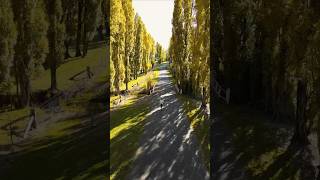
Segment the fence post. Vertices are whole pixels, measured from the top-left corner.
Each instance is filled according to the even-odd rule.
[[[35,109],[33,107],[30,111],[30,119],[24,134],[24,138],[26,138],[29,131],[33,128],[37,128],[36,117]]]
[[[86,69],[88,78],[91,79],[93,75],[93,74],[90,69],[90,66],[87,66]]]
[[[10,122],[9,130],[11,142],[11,146],[13,150],[14,147],[13,134],[12,122],[11,124]]]

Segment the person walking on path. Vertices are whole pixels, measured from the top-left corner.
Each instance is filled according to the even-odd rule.
[[[162,97],[160,97],[160,103],[161,109],[162,111],[163,103],[164,103]]]

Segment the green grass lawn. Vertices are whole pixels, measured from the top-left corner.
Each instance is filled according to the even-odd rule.
[[[106,167],[107,163],[106,159],[107,155],[106,149],[104,124],[98,124],[96,128],[91,128],[82,124],[83,118],[81,117],[72,117],[63,120],[51,125],[48,130],[37,135],[37,138],[32,141],[25,149],[17,154],[15,155],[17,156],[12,163],[9,171],[1,178],[24,179],[77,179],[81,180],[90,179],[106,179]]]
[[[138,92],[131,92],[131,96],[122,104],[116,108],[111,111],[110,118],[110,149],[112,153],[110,155],[110,179],[112,180],[125,179],[128,174],[130,170],[130,167],[139,144],[139,139],[143,132],[144,124],[145,126],[146,115],[149,111],[149,107],[147,102],[138,100],[144,95],[138,95]],[[132,85],[138,83],[141,88],[145,88],[145,80],[148,75],[138,76],[137,80],[130,81],[128,85],[130,91],[132,89]],[[152,73],[153,79],[153,83],[156,84],[158,80],[159,76],[159,67],[157,66]],[[117,98],[116,96],[112,96],[110,100],[110,105],[112,108],[113,104],[111,102]],[[121,85],[121,90],[125,90],[125,84]]]
[[[66,90],[71,87],[74,83],[74,81],[68,79],[70,78],[76,74],[86,69],[87,66],[94,67],[98,67],[102,65],[105,66],[105,73],[107,73],[107,69],[106,64],[102,64],[102,61],[106,61],[107,53],[106,55],[107,47],[103,46],[98,48],[90,50],[89,49],[87,56],[83,58],[79,57],[72,58],[68,59],[66,63],[62,64],[57,70],[57,75],[58,89],[62,90]],[[32,91],[45,90],[49,88],[50,88],[50,70],[46,70],[39,75],[38,78],[33,79],[31,84],[32,86]],[[101,74],[98,75],[101,76]]]
[[[5,112],[0,114],[0,127],[1,127],[5,126],[14,121],[17,120],[17,122],[12,125],[12,128],[19,132],[23,131],[26,127],[29,121],[29,117],[26,117],[29,115],[30,111],[30,109],[28,108],[23,108],[25,109],[16,110],[9,112]],[[9,131],[6,130],[1,128],[0,131],[0,145],[8,144],[12,143],[11,142]],[[45,114],[46,113],[42,110],[38,108],[35,108],[37,117],[43,117]],[[14,139],[16,138],[14,135]],[[20,134],[23,135],[23,134],[24,133]]]
[[[146,80],[149,75],[153,76],[153,83],[156,84],[158,80],[159,73],[159,64],[155,69],[147,74],[140,75],[137,79],[135,79],[131,80],[128,84],[128,90],[130,91],[134,88],[132,86],[137,84],[138,83],[139,88],[146,88]],[[119,95],[112,95],[110,98],[110,106],[111,108],[114,107],[114,103],[113,102],[119,98]],[[126,87],[125,83],[122,83],[120,87],[120,89],[121,91],[126,89]],[[129,93],[133,95],[135,95],[139,92],[131,92]]]
[[[110,151],[112,152],[110,155],[110,179],[112,180],[125,179],[129,172],[131,163],[133,162],[133,159],[139,144],[139,139],[143,132],[143,128],[145,124],[146,115],[149,111],[147,102],[138,102],[137,98],[133,98],[128,100],[125,104],[118,108],[112,111],[110,115]]]
[[[91,100],[101,96],[93,87],[80,96],[70,100],[70,109],[75,108],[74,112],[67,108],[65,113],[54,114],[60,117],[54,123],[50,123],[41,129],[35,132],[34,136],[22,146],[23,149],[15,154],[15,157],[10,165],[10,169],[0,178],[9,179],[45,179],[49,180],[54,179],[76,179],[80,180],[93,179],[107,179],[108,152],[106,139],[107,135],[106,127],[108,122],[105,115],[97,117],[91,120],[92,115],[98,115],[105,112],[105,105]],[[92,126],[93,120],[97,125]]]
[[[107,68],[101,67],[102,61],[106,61],[107,53],[106,55],[107,47],[103,46],[94,49],[90,49],[86,57],[82,58],[80,57],[67,59],[67,61],[60,66],[57,71],[58,88],[62,90],[67,90],[72,87],[73,87],[75,83],[80,83],[68,79],[78,73],[86,69],[87,66],[90,66],[91,68],[95,68],[99,67],[99,69],[94,75],[92,81],[98,84],[102,84],[106,82],[106,78]],[[38,78],[32,79],[32,91],[45,90],[50,87],[50,70],[42,71]],[[0,127],[3,125],[8,123],[17,119],[28,115],[30,110],[29,108],[22,109],[16,110],[9,112],[0,113]],[[8,132],[0,129],[0,144],[7,144],[9,139]],[[29,119],[20,121],[14,125],[19,129],[24,129]],[[82,97],[76,97],[84,102],[90,98],[90,93],[86,93]],[[80,107],[75,106],[75,102],[72,107],[68,107],[70,111],[73,106],[73,110],[81,111]],[[41,109],[35,109],[40,118],[44,113]],[[76,101],[77,99],[73,100]]]
[[[10,169],[0,179],[44,179],[48,180],[53,179],[107,179],[106,173],[108,172],[107,165],[108,149],[106,149],[107,144],[106,140],[107,134],[105,127],[107,122],[105,116],[101,117],[95,117],[96,126],[91,126],[92,121],[88,120],[95,115],[106,111],[105,106],[106,106],[91,100],[101,93],[93,87],[91,87],[84,92],[67,102],[61,101],[62,108],[64,112],[56,114],[52,117],[59,120],[48,124],[37,130],[29,140],[20,145],[21,150],[15,153],[13,160],[10,164]],[[101,85],[107,82],[106,78],[107,72],[106,55],[107,47],[103,46],[88,50],[88,55],[84,58],[70,58],[58,68],[57,73],[58,89],[63,90],[68,90],[73,87],[75,83],[81,83],[81,81],[75,82],[68,79],[83,70],[89,65],[94,73],[92,81],[95,85]],[[45,90],[50,87],[50,70],[41,72],[36,78],[32,79],[32,91]],[[12,121],[29,114],[29,108],[26,108],[0,114],[0,126],[4,125]],[[7,132],[0,129],[0,145],[8,144],[10,139]],[[29,119],[14,124],[19,129],[24,129]],[[50,115],[37,108],[36,110],[38,118],[44,116],[49,117]]]

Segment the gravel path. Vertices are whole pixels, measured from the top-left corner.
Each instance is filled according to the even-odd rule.
[[[170,77],[169,72],[167,69],[167,64],[165,64],[160,67],[159,81],[155,89],[155,93],[149,97],[149,99],[151,110],[147,117],[147,122],[142,136],[140,140],[140,146],[137,150],[132,170],[127,179],[134,180],[195,180],[205,180],[209,179],[209,174],[200,155],[200,147],[198,142],[190,127],[190,123],[185,114],[183,114],[182,104],[178,102],[177,98],[175,95],[174,87],[169,78]],[[165,104],[163,110],[160,109],[160,95],[163,99]]]

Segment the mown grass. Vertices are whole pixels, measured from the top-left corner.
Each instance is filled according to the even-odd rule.
[[[80,72],[86,69],[87,65],[91,67],[91,69],[95,67],[106,66],[107,47],[104,45],[97,48],[89,50],[87,56],[83,58],[79,57],[71,58],[66,60],[57,70],[57,75],[58,89],[63,90],[68,90],[73,87],[75,83],[80,83],[70,80],[70,76],[71,77]],[[31,81],[32,88],[33,92],[41,90],[47,90],[50,86],[50,70],[40,72],[38,76]],[[0,127],[3,125],[20,118],[29,115],[30,108],[25,108],[8,112],[0,113]],[[84,106],[83,102],[87,102],[91,98],[93,93],[86,93],[81,96],[76,97],[73,101],[73,105],[66,107],[63,101],[62,104],[63,108],[68,108],[65,110],[72,111],[83,111],[85,106]],[[91,81],[95,83],[100,84],[107,82],[106,78],[107,68],[102,67],[99,71],[95,73]],[[8,143],[9,138],[9,134],[5,131],[0,129],[0,144]],[[21,121],[13,125],[19,129],[24,129],[29,119]],[[39,118],[45,113],[37,107],[36,111]],[[77,102],[81,102],[83,106],[77,106]]]
[[[107,53],[106,55],[107,47],[104,46],[94,49],[88,51],[88,54],[84,58],[78,57],[71,58],[69,59],[57,69],[57,75],[58,89],[63,90],[68,90],[74,83],[74,81],[68,79],[80,72],[87,69],[85,68],[88,66],[92,67],[91,68],[99,66],[105,66],[105,72],[107,72],[107,66],[104,62],[106,61]],[[37,78],[33,79],[31,83],[33,92],[34,91],[43,90],[50,88],[50,70],[46,70],[41,73]],[[101,73],[100,75],[97,76],[101,76]]]
[[[130,92],[131,95],[125,102],[115,109],[112,110],[110,116],[110,149],[112,153],[110,155],[110,179],[112,180],[125,179],[130,171],[130,168],[139,145],[139,139],[143,132],[146,118],[146,114],[148,113],[149,109],[148,103],[139,99],[144,95],[139,95],[137,90],[137,92]],[[131,90],[133,85],[138,83],[140,88],[139,89],[146,87],[146,81],[147,76],[151,76],[154,84],[156,84],[158,80],[159,76],[159,67],[157,66],[153,71],[146,75],[139,76],[137,79],[129,82],[128,85],[129,90]],[[110,105],[112,108],[113,104],[111,102],[117,98],[116,96],[112,96],[110,100]],[[121,85],[121,90],[125,90],[125,85]]]
[[[25,130],[30,119],[29,116],[30,112],[30,108],[23,108],[25,109],[13,110],[15,111],[5,112],[0,114],[0,145],[6,144],[10,144],[11,142],[10,134],[8,130],[9,128],[9,126],[8,125],[5,129],[4,126],[5,126],[11,123],[12,123],[12,129],[17,132],[21,132]],[[36,108],[35,109],[36,113],[36,117],[41,117],[45,115],[45,113],[42,109]],[[14,138],[15,140],[15,135]]]
[[[7,179],[45,179],[49,180],[54,179],[76,179],[80,180],[91,179],[107,179],[107,162],[108,152],[106,139],[107,133],[105,128],[107,123],[105,115],[98,118],[91,119],[91,113],[96,115],[105,112],[104,107],[101,103],[97,103],[90,101],[98,95],[95,89],[91,89],[83,94],[82,98],[77,98],[70,100],[78,107],[82,107],[81,110],[74,111],[82,113],[72,113],[68,110],[67,114],[59,114],[59,118],[53,123],[49,123],[42,129],[37,130],[32,138],[24,144],[23,149],[15,154],[13,160],[10,164],[10,169],[6,171],[2,178]],[[91,125],[94,120],[95,126]],[[94,107],[94,111],[89,108]]]
[[[128,83],[128,90],[132,92],[129,93],[132,95],[137,95],[138,91],[134,92],[131,90],[134,89],[133,85],[138,85],[138,89],[140,90],[147,87],[147,85],[146,83],[148,78],[152,78],[152,83],[155,84],[157,83],[160,71],[159,72],[159,67],[158,65],[155,69],[147,74],[140,75],[137,79],[134,79],[129,82]],[[119,100],[119,95],[113,95],[111,96],[110,97],[110,107],[112,108],[114,107],[114,103],[118,98]],[[122,91],[126,89],[126,87],[125,83],[122,83],[120,87],[120,91]]]
[[[36,138],[25,147],[25,150],[17,153],[15,159],[10,165],[10,169],[1,178],[18,179],[80,179],[107,179],[106,172],[106,147],[104,130],[104,125],[100,124],[94,129],[82,125],[83,117],[72,117],[53,124],[45,131],[38,133]]]
[[[205,114],[202,109],[199,108],[199,103],[195,102],[197,101],[185,95],[177,95],[179,100],[182,102],[184,110],[187,116],[190,121],[191,125],[200,144],[203,154],[203,159],[207,168],[209,169],[210,161],[210,148],[209,133],[210,128],[209,119]]]
[[[137,96],[136,98],[127,99],[125,104],[118,108],[112,111],[110,115],[110,149],[112,153],[110,155],[110,179],[112,180],[125,179],[128,174],[130,170],[130,167],[134,159],[134,156],[138,148],[139,144],[139,139],[143,132],[144,127],[147,113],[149,109],[147,102],[138,102]]]

